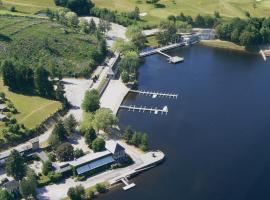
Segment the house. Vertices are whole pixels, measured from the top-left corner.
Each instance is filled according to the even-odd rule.
[[[7,116],[0,113],[0,122],[4,122],[8,121],[8,120]]]
[[[105,147],[108,151],[112,153],[113,158],[117,161],[121,161],[126,158],[125,148],[122,146],[117,142],[111,141],[107,141]]]
[[[115,162],[114,158],[112,156],[111,152],[107,151],[104,151],[95,153],[91,153],[81,157],[73,161],[66,162],[56,163],[53,164],[57,171],[63,173],[69,171],[74,168],[75,168],[77,174],[80,175],[87,173],[88,174],[93,174],[97,172],[105,169],[111,166],[111,164]]]
[[[4,104],[0,104],[0,112],[8,112],[9,111],[8,107]]]

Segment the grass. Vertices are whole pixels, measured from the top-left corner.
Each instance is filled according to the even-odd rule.
[[[20,17],[10,16],[12,17],[0,16],[0,33],[5,35],[9,40],[0,41],[0,60],[9,57],[16,57],[16,59],[29,66],[34,68],[40,61],[49,70],[51,70],[48,64],[50,62],[58,66],[58,70],[62,72],[66,76],[73,76],[87,73],[91,71],[91,67],[98,65],[97,59],[100,58],[97,46],[99,45],[96,37],[92,35],[88,35],[76,32],[76,31],[55,22],[40,18]],[[5,51],[1,51],[1,49],[5,49]],[[88,65],[92,62],[91,66]]]
[[[240,46],[231,42],[227,41],[218,40],[218,39],[216,40],[206,40],[200,41],[200,44],[212,47],[227,49],[235,50],[240,51],[245,51],[245,47],[244,46]]]
[[[34,14],[39,12],[48,8],[53,9],[51,10],[57,9],[57,7],[54,2],[54,0],[2,0],[3,4],[3,6],[5,9],[9,9],[13,6],[15,6],[15,7],[18,12],[30,14]]]
[[[176,15],[182,12],[186,15],[196,16],[197,14],[212,15],[216,11],[220,12],[222,16],[227,17],[234,17],[236,16],[241,17],[245,17],[245,11],[251,12],[251,15],[258,16],[269,16],[270,10],[270,0],[262,0],[258,2],[254,0],[160,0],[161,4],[165,5],[165,8],[155,8],[152,4],[147,4],[145,0],[93,0],[95,4],[99,7],[110,8],[108,9],[123,11],[129,11],[134,10],[135,6],[139,7],[141,12],[145,12],[149,15],[141,18],[147,21],[157,22],[165,18],[170,15]],[[254,1],[257,6],[254,10],[253,6]]]
[[[61,109],[61,103],[57,101],[54,101],[43,98],[36,96],[28,96],[11,92],[9,91],[7,87],[3,86],[3,83],[1,79],[0,84],[0,91],[4,92],[6,94],[6,98],[7,98],[12,102],[19,113],[15,115],[16,118],[18,122],[24,124],[28,129],[34,128],[42,122],[48,117],[52,114],[56,112],[60,107]]]
[[[147,41],[146,45],[150,47],[153,47],[158,46],[158,41],[156,40],[156,36],[149,36],[147,37]]]

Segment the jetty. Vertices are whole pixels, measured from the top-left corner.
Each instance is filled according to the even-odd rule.
[[[126,178],[128,177],[124,177],[120,179],[125,186],[124,185],[123,190],[127,190],[136,186],[135,183],[129,183],[128,179]]]
[[[183,46],[185,46],[185,43],[183,42],[178,42],[180,43],[176,43],[164,46],[159,48],[149,49],[145,51],[143,51],[138,55],[141,57],[149,56],[154,54],[158,53],[168,58],[168,61],[171,63],[177,63],[183,61],[184,59],[183,57],[175,56],[170,56],[167,54],[161,51],[164,51],[172,49]]]
[[[267,50],[260,50],[260,54],[261,54],[265,62],[267,59],[267,57],[270,57],[270,48]]]
[[[177,99],[178,98],[178,94],[172,93],[156,92],[149,91],[139,90],[130,90],[130,92],[137,93],[140,95],[152,96],[152,98],[161,97],[173,98]]]
[[[162,109],[149,107],[143,106],[127,105],[121,105],[120,108],[125,109],[129,110],[127,111],[131,111],[135,112],[133,111],[145,112],[149,112],[150,114],[154,113],[152,114],[167,114],[168,112],[168,107],[166,106],[165,105]]]

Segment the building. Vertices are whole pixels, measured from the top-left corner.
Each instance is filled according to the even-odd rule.
[[[113,157],[116,161],[121,161],[126,158],[125,148],[120,145],[119,143],[113,141],[110,141],[106,142],[105,148],[112,153]]]
[[[107,150],[101,152],[93,153],[88,154],[77,159],[73,161],[67,162],[55,163],[53,164],[57,171],[57,172],[64,173],[70,171],[71,169],[75,169],[77,174],[79,175],[86,174],[91,175],[89,174],[94,174],[107,169],[110,168],[111,164],[118,162],[122,160],[126,157],[125,149],[119,144],[115,142],[106,142],[106,146],[105,146]]]
[[[0,112],[8,112],[9,111],[8,107],[4,104],[0,104]]]
[[[8,118],[6,117],[7,116],[0,113],[0,122],[4,122],[8,121]]]
[[[35,151],[39,149],[39,139],[37,138],[35,138],[31,140],[24,145],[22,145],[14,149],[16,150],[22,155],[32,155]],[[3,165],[10,155],[12,150],[6,150],[8,151],[1,152],[0,155],[0,166]]]

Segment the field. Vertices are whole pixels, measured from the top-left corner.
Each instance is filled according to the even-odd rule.
[[[207,14],[212,15],[215,11],[219,11],[222,16],[229,17],[233,17],[237,16],[241,17],[245,17],[245,11],[250,11],[251,15],[258,16],[270,16],[270,0],[263,0],[259,1],[253,0],[161,0],[158,2],[166,7],[164,8],[155,8],[153,5],[145,3],[145,0],[94,0],[94,2],[97,6],[107,8],[114,10],[127,11],[134,10],[135,5],[139,7],[141,12],[144,12],[148,14],[142,18],[148,21],[156,22],[163,18],[173,14],[176,15],[182,12],[186,15],[190,15],[195,16],[200,13],[201,14]],[[254,2],[255,4],[255,9],[254,6]]]
[[[62,72],[64,76],[73,76],[88,73],[88,70],[98,64],[97,60],[101,58],[97,48],[98,43],[97,39],[93,36],[79,33],[60,24],[45,19],[25,17],[10,17],[0,16],[0,34],[4,35],[4,37],[0,35],[0,60],[9,57],[13,57],[25,64],[34,68],[40,61],[49,70],[51,70],[47,63],[54,63],[58,70]]]
[[[47,8],[53,9],[57,9],[53,0],[2,0],[3,4],[3,5],[6,9],[10,9],[13,5],[15,7],[18,12],[33,14],[46,9]]]
[[[61,109],[61,103],[56,101],[54,101],[39,97],[35,96],[28,96],[15,93],[11,92],[5,87],[4,88],[3,83],[4,82],[0,81],[0,91],[5,93],[6,94],[6,98],[10,100],[18,111],[19,113],[15,115],[16,118],[18,122],[23,124],[28,128],[33,128],[40,124],[40,123],[52,114],[56,112],[60,107]]]

